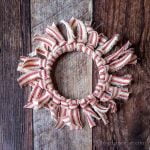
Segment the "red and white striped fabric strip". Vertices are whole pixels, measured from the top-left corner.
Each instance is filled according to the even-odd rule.
[[[106,124],[108,123],[107,118],[105,114],[107,111],[108,113],[109,107],[105,107],[97,103],[97,101],[93,102],[95,103],[90,103],[93,109],[99,116],[103,121],[105,125]]]
[[[53,38],[45,34],[41,35],[37,35],[32,39],[35,41],[39,41],[44,43],[50,47],[50,51],[51,50],[56,46],[56,40]]]
[[[70,100],[69,103],[69,107],[70,109],[74,109],[78,108],[78,104],[77,100]]]
[[[43,69],[42,68],[39,72],[40,78],[44,80],[44,83],[46,79],[50,77],[49,74],[49,70]]]
[[[31,71],[24,74],[20,76],[17,80],[19,84],[21,87],[28,84],[30,82],[39,78],[40,78],[40,73],[39,75],[40,70],[35,70],[37,71]]]
[[[70,130],[76,129],[74,124],[71,122],[71,118],[68,116],[64,116],[66,117],[62,117],[64,118],[62,119],[64,123],[64,124],[70,128]]]
[[[111,96],[112,98],[119,99],[127,100],[129,95],[128,89],[126,88],[120,88],[112,86],[109,86],[109,89],[105,92],[108,92]]]
[[[59,48],[55,51],[54,49],[53,53],[52,53],[55,58],[56,59],[62,55],[63,53],[63,52],[62,48],[58,47]]]
[[[34,108],[35,109],[39,109],[43,107],[43,106],[49,102],[51,97],[48,92],[44,91],[41,96],[42,97],[37,98],[33,100]]]
[[[130,94],[128,90],[128,88],[119,88],[119,90],[118,94],[116,98],[119,99],[128,100],[129,94]]]
[[[48,57],[47,58],[47,63],[46,68],[50,69],[51,70],[53,65],[56,60],[56,59],[53,54],[54,53],[49,53]]]
[[[105,125],[109,123],[108,122],[107,117],[105,113],[108,112],[109,108],[105,108],[105,110],[103,106],[103,110],[100,106],[96,105],[92,105],[92,107],[96,113],[97,113],[104,123]]]
[[[105,83],[109,81],[110,81],[111,76],[107,73],[101,73],[99,77],[100,82],[105,82]]]
[[[101,66],[106,64],[105,58],[104,60],[102,57],[99,57],[99,54],[91,50],[90,51],[90,55],[95,62],[98,68]]]
[[[88,48],[90,45],[93,51],[94,49],[97,45],[99,41],[99,36],[97,32],[95,31],[94,30],[91,26],[90,24],[92,24],[90,22],[86,22],[85,24],[88,35],[88,41],[86,45]]]
[[[134,52],[130,51],[118,59],[116,60],[115,60],[109,64],[109,70],[112,71],[117,71],[129,63],[132,58],[133,54],[133,53]]]
[[[63,20],[60,22],[63,23],[65,25],[67,32],[67,43],[70,44],[75,41],[75,36],[73,31],[70,25],[70,24]]]
[[[47,57],[49,52],[51,52],[51,50],[49,44],[46,44],[46,43],[39,40],[35,40],[35,41],[37,44],[35,45],[38,45],[34,48],[35,50],[30,53],[29,54],[30,57],[34,57],[40,55],[38,56],[42,56]]]
[[[99,73],[100,74],[107,73],[109,69],[109,66],[107,65],[102,65],[101,67],[100,65],[98,69]]]
[[[60,46],[64,45],[66,42],[64,38],[55,24],[54,22],[52,25],[53,26],[47,26],[46,31],[46,33],[50,36],[54,37],[57,42],[58,42]]]
[[[63,97],[61,97],[58,93],[58,91],[54,90],[52,91],[53,95],[53,101],[57,104],[61,104],[61,99],[63,99]]]
[[[87,33],[86,28],[83,22],[79,20],[78,19],[77,30],[77,42],[80,43],[87,43]]]
[[[97,118],[95,119],[100,119],[94,111],[88,106],[87,105],[84,109],[83,107],[83,111],[85,115],[88,122],[90,128],[95,127],[93,126],[97,126],[96,125],[92,117]],[[94,95],[92,95],[94,94],[90,95],[87,97],[88,103],[89,104],[92,106],[94,106],[95,105],[97,100],[96,99]]]
[[[52,101],[51,100],[48,104],[48,107],[51,113],[52,120],[53,118],[56,122],[57,121],[59,116],[60,106],[55,103]]]
[[[34,107],[34,106],[33,102],[28,102],[25,106],[24,104],[24,108],[33,109]]]
[[[86,100],[84,99],[82,99],[79,101],[79,105],[80,103],[81,108],[85,108],[88,104]]]
[[[36,85],[32,87],[32,89],[28,98],[28,102],[32,102],[34,98],[35,99],[38,98],[41,94],[43,90],[37,83]]]
[[[52,54],[55,59],[56,60],[62,53],[62,52],[59,48],[59,50],[53,52]]]
[[[101,97],[103,93],[103,90],[102,92],[99,88],[98,89],[96,85],[94,92],[93,93],[93,94],[95,97],[100,98],[101,98]]]
[[[106,61],[102,58],[100,59],[95,59],[96,64],[98,68],[101,66],[105,65],[106,63]]]
[[[102,56],[102,53],[100,51],[95,51],[95,53],[99,57],[103,58],[101,57]],[[105,60],[105,59],[104,59]],[[106,62],[106,61],[105,62]]]
[[[62,48],[62,52],[65,53],[71,51],[72,51],[72,46],[74,45],[70,44],[65,44]]]
[[[63,120],[64,116],[65,118],[67,114],[67,109],[66,109],[62,107],[60,107],[59,112],[59,114],[57,122],[55,127],[58,129],[63,128],[65,124]]]
[[[106,65],[105,66],[101,66],[98,68],[99,72],[99,80],[104,81],[108,81],[110,77],[110,74],[109,76],[108,71],[109,67]]]
[[[112,99],[112,96],[109,94],[105,92],[104,92],[100,98],[98,99],[102,102],[107,102]]]
[[[129,75],[120,76],[122,77],[113,75],[112,76],[110,83],[113,85],[120,86],[124,86],[129,85],[132,79],[132,76],[128,74]]]
[[[108,112],[109,108],[110,107],[105,107],[100,104],[99,104],[96,102],[93,106],[92,104],[93,109],[98,113],[98,112],[103,113],[104,113]]]
[[[69,109],[67,110],[67,114],[68,118],[67,116],[64,120],[63,118],[64,123],[70,127],[70,130],[77,129],[81,129],[82,127],[80,123],[80,121],[77,115],[79,115],[77,113],[78,109]]]
[[[109,87],[109,82],[100,82],[102,81],[98,82],[97,86],[98,86],[101,91],[106,91]]]
[[[37,85],[38,83],[40,87],[43,88],[39,83],[39,80],[41,79],[36,79],[38,80],[34,80],[28,83],[30,84],[27,84],[31,87],[33,87]]]
[[[109,52],[112,48],[118,41],[119,39],[119,35],[117,34],[116,33],[113,37],[102,45],[97,48],[96,50],[100,51],[102,54],[105,54]]]
[[[82,52],[87,54],[91,53],[87,51],[92,51],[86,47],[85,46],[83,43],[77,43],[76,47],[77,51]]]
[[[75,128],[75,124],[73,116],[73,110],[71,109],[67,109],[67,114],[65,120],[62,120],[66,123],[65,124],[69,126],[71,130]]]
[[[92,127],[96,126],[96,124],[93,119],[89,114],[85,114],[87,120],[90,128],[94,128]]]
[[[23,107],[26,108],[34,108],[33,99],[36,99],[40,97],[43,91],[43,90],[40,86],[39,88],[38,82],[32,89],[32,90],[28,98],[28,103]]]
[[[37,57],[24,57],[20,59],[21,61],[18,65],[18,66],[17,70],[23,72],[25,71],[23,70],[27,70],[25,72],[28,70],[36,68],[35,69],[39,68],[37,67],[39,63],[39,58]]]
[[[64,52],[69,52],[75,51],[77,47],[76,42],[74,42],[70,44],[66,44],[66,51],[64,49]]]
[[[61,99],[59,99],[54,96],[53,95],[53,100],[52,98],[53,102],[55,102],[56,104],[60,104],[61,103]]]
[[[90,106],[89,105],[87,106],[84,108],[83,107],[83,112],[86,114],[91,115],[89,116],[93,117],[97,119],[100,119],[98,115],[94,112]]]
[[[32,81],[28,84],[33,87],[34,86],[37,84],[38,84],[40,88],[46,91],[46,94],[50,95],[51,99],[53,96],[53,95],[51,91],[52,89],[53,91],[53,85],[50,78],[46,78],[45,80],[41,79],[36,79],[38,80]],[[50,91],[48,90],[51,89]],[[50,87],[49,88],[49,86],[50,86]]]
[[[113,101],[115,100],[109,100],[109,105],[111,112],[111,113],[115,113],[117,110],[116,102]]]
[[[64,127],[65,125],[62,119],[63,118],[59,118],[57,121],[56,125],[55,126],[56,129],[60,129]]]
[[[73,30],[75,30],[76,26],[77,28],[78,20],[76,18],[72,17],[69,22],[70,25]]]
[[[119,88],[117,87],[109,86],[109,87],[106,92],[110,94],[112,98],[117,97],[119,93]]]
[[[46,79],[45,78],[44,85],[46,90],[49,91],[51,90],[51,92],[54,88],[54,86],[51,78],[50,77]],[[52,93],[49,94],[54,95]]]
[[[93,93],[91,97],[90,94],[86,99],[87,103],[91,105],[94,105],[95,104],[97,100],[96,99],[93,95]]]
[[[39,79],[38,79],[35,81],[30,82],[29,84],[32,86],[32,84],[35,85],[38,83],[39,86],[43,89],[45,89],[45,81],[41,78]]]
[[[131,43],[129,41],[125,44],[119,49],[110,55],[106,57],[105,56],[105,61],[106,59],[107,63],[111,62],[111,61],[116,59],[120,57],[120,56],[124,54],[124,51],[128,49],[131,45]]]
[[[99,79],[103,81],[105,81],[106,74],[108,77],[108,73],[103,72],[99,72]]]
[[[24,61],[23,62],[27,59],[29,58],[25,56],[20,56],[20,61]]]
[[[78,116],[74,116],[73,112],[74,110],[67,109],[66,112],[66,113],[62,118],[61,116],[63,123],[62,123],[61,122],[61,119],[59,122],[62,124],[64,123],[66,125],[70,127],[70,130],[77,129],[81,129],[82,127],[75,124],[75,119],[78,119],[76,117]],[[58,129],[58,124],[57,126]]]
[[[99,37],[97,32],[95,31],[91,31],[93,32],[89,33],[88,42],[87,41],[87,46],[92,46],[94,51],[94,48],[98,45]]]
[[[132,56],[132,57],[128,63],[129,64],[136,64],[137,62],[137,57],[134,53]]]
[[[50,52],[46,49],[39,45],[40,46],[37,46],[35,50],[37,56],[38,55],[43,56],[47,58]]]
[[[19,65],[19,68],[29,70],[41,69],[39,68],[43,67],[45,68],[46,66],[46,62],[47,60],[46,59],[42,59],[38,57],[27,57],[29,58],[23,61],[25,62],[21,62]]]
[[[71,110],[74,111],[72,113],[74,114],[72,114],[75,125],[80,129],[81,129],[83,125],[82,124],[80,115],[79,108]]]
[[[53,53],[49,53],[48,57],[47,55],[47,60],[53,62],[57,61],[56,60],[56,59],[53,55]]]
[[[82,43],[77,43],[76,46],[76,50],[87,54],[87,55],[91,57],[93,53],[93,48],[89,47],[91,46],[86,46]],[[93,60],[96,61],[96,60],[97,59]]]
[[[109,39],[102,33],[100,34],[99,35],[99,46],[101,46]]]
[[[61,107],[68,109],[69,107],[69,105],[66,99],[61,99]]]
[[[49,73],[48,70],[43,70],[39,69],[41,70],[31,71],[30,71],[20,76],[17,80],[19,84],[21,87],[28,84],[34,80],[41,79],[47,79]]]
[[[127,55],[126,56],[130,54],[132,54],[132,56],[129,61],[128,64],[136,64],[137,60],[137,58],[135,54],[134,53],[133,48],[129,48],[128,50],[124,51],[124,54],[120,57],[123,57],[123,55]]]
[[[40,59],[40,66],[39,64],[40,68],[46,68],[47,60],[48,59]]]

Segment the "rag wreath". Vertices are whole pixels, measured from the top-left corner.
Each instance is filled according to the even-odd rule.
[[[113,99],[120,99],[127,100],[129,95],[128,89],[126,86],[130,84],[132,78],[129,74],[122,76],[112,75],[112,71],[113,72],[117,71],[123,67],[128,64],[136,64],[136,56],[133,51],[133,48],[130,48],[131,44],[129,41],[120,48],[109,55],[105,55],[115,46],[119,39],[119,35],[115,34],[110,40],[102,34],[98,34],[91,26],[88,22],[83,23],[81,20],[75,18],[71,18],[69,23],[63,20],[60,22],[66,27],[67,37],[67,41],[63,36],[56,25],[54,23],[46,28],[45,33],[41,35],[36,35],[33,40],[38,42],[38,45],[32,53],[30,53],[28,57],[22,56],[20,58],[20,62],[18,66],[18,70],[23,74],[18,78],[19,86],[30,86],[32,89],[30,94],[28,98],[28,103],[23,107],[28,108],[39,109],[44,107],[49,109],[51,113],[51,117],[56,121],[56,128],[61,128],[65,126],[65,125],[70,127],[70,129],[81,129],[83,126],[81,120],[81,110],[87,120],[90,127],[91,128],[96,125],[94,119],[101,119],[106,125],[108,121],[106,114],[109,110],[112,112],[116,112],[116,103]],[[93,92],[93,93],[82,99],[68,99],[61,95],[59,93],[54,87],[51,77],[51,73],[53,68],[53,65],[57,59],[59,57],[64,53],[74,51],[78,51],[86,54],[92,58],[96,65],[98,69],[98,82]]]

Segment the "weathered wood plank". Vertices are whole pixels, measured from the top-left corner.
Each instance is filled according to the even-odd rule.
[[[117,114],[108,116],[110,117],[110,124],[105,127],[100,121],[97,127],[93,129],[93,149],[105,149],[103,150],[112,149],[124,149],[141,150],[148,149],[150,145],[150,126],[149,128],[150,120],[150,104],[149,106],[150,100],[149,98],[150,88],[149,80],[150,76],[150,70],[149,66],[150,62],[150,43],[150,32],[149,28],[150,20],[150,1],[146,0],[136,0],[132,1],[128,0],[127,1],[121,0],[114,0],[110,1],[106,0],[94,0],[94,10],[93,14],[94,16],[95,26],[99,26],[98,31],[103,32],[110,37],[115,33],[121,33],[123,37],[122,43],[129,39],[134,45],[137,54],[139,59],[136,66],[127,67],[120,73],[126,72],[130,72],[135,80],[131,86],[130,91],[132,91],[131,97],[128,102],[124,103],[118,101],[118,105],[119,109]]]
[[[20,55],[25,55],[29,52],[30,48],[30,5],[29,0],[22,1],[12,0],[2,0],[0,3],[0,34],[1,32],[0,39],[0,78],[0,102],[1,100],[0,109],[0,150],[32,150],[32,111],[25,111],[23,108],[26,98],[26,94],[18,85],[16,80],[18,76],[19,78],[19,73],[16,71],[18,62]]]
[[[63,149],[68,150],[78,150],[76,149],[84,150],[84,149],[88,150],[92,150],[92,131],[89,127],[85,127],[82,131],[71,131],[67,128],[60,130],[54,129],[54,122],[51,120],[49,111],[44,110],[40,110],[36,112],[35,111],[33,116],[34,120],[34,146],[35,150],[59,150]],[[92,63],[91,59],[80,53],[71,53],[63,56],[58,62],[55,69],[55,78],[57,85],[58,89],[61,93],[67,97],[74,98],[80,98],[85,96],[92,91]],[[88,20],[91,19],[91,14],[90,16],[88,8],[89,6],[90,0],[86,1],[87,0],[68,0],[46,1],[34,0],[31,1],[32,23],[32,36],[35,33],[42,33],[45,27],[53,22],[59,21],[63,19],[67,20],[71,18],[72,16]]]

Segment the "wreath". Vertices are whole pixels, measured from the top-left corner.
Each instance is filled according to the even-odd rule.
[[[116,112],[116,104],[115,100],[120,99],[127,100],[129,95],[128,88],[125,86],[129,85],[132,79],[131,75],[127,74],[123,76],[118,76],[113,73],[117,71],[123,67],[128,64],[136,64],[136,56],[133,51],[133,48],[130,48],[131,44],[128,40],[122,47],[115,50],[115,51],[108,55],[108,53],[116,44],[119,40],[119,35],[115,34],[110,40],[103,34],[98,34],[91,26],[89,22],[85,22],[85,23],[80,20],[75,18],[71,18],[69,22],[62,20],[61,23],[66,27],[67,41],[64,37],[57,26],[53,23],[51,26],[47,26],[44,34],[40,35],[35,35],[34,39],[38,44],[34,51],[26,57],[21,55],[20,60],[17,70],[23,73],[18,79],[19,84],[21,87],[29,85],[32,89],[28,98],[28,103],[23,107],[27,108],[31,108],[35,109],[46,108],[50,110],[51,116],[56,122],[56,128],[61,128],[65,126],[65,125],[70,127],[70,129],[82,129],[83,125],[81,119],[81,113],[83,113],[91,129],[96,125],[94,119],[101,119],[106,125],[108,121],[106,113],[110,110],[112,113]],[[92,58],[96,65],[98,69],[98,82],[92,94],[91,94],[84,98],[80,99],[69,99],[59,94],[59,92],[54,88],[53,81],[51,77],[51,74],[53,70],[53,65],[60,56],[65,53],[74,51],[78,51],[86,54]]]

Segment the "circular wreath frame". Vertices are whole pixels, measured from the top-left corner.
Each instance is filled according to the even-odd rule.
[[[81,111],[80,110],[81,108],[86,118],[91,129],[93,127],[96,125],[93,118],[100,119],[107,125],[108,121],[106,114],[110,109],[112,112],[116,112],[116,104],[115,99],[120,99],[127,100],[129,95],[128,89],[126,86],[130,84],[132,78],[129,74],[121,76],[117,76],[110,73],[117,71],[123,67],[128,64],[136,64],[136,56],[133,52],[133,48],[130,48],[131,44],[129,41],[120,48],[109,55],[106,55],[116,44],[119,40],[119,35],[115,34],[110,40],[102,34],[98,34],[91,26],[88,22],[84,23],[80,20],[75,18],[71,18],[69,23],[63,20],[60,22],[65,25],[67,33],[67,41],[63,36],[56,25],[53,22],[52,26],[48,26],[45,31],[44,35],[36,35],[34,39],[38,44],[34,51],[30,53],[28,57],[22,56],[20,58],[20,62],[18,66],[18,71],[24,73],[17,79],[21,87],[28,85],[32,87],[31,92],[29,96],[27,105],[25,105],[25,108],[30,108],[39,109],[43,107],[47,108],[50,110],[52,118],[56,121],[56,128],[61,128],[66,125],[70,127],[70,129],[81,129],[83,126],[80,115]],[[78,51],[86,54],[92,58],[96,65],[98,69],[98,82],[93,93],[82,99],[68,99],[61,95],[59,93],[54,87],[51,77],[51,73],[53,70],[53,65],[59,57],[63,54],[67,52],[71,52],[74,51]],[[105,103],[105,106],[102,104]]]

